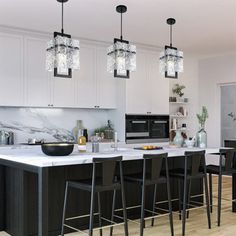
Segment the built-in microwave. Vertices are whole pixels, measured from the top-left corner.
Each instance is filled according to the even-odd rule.
[[[126,114],[126,143],[136,143],[157,142],[165,142],[169,141],[169,116],[167,115],[132,115]]]

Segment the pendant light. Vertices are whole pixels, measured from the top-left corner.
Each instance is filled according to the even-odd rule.
[[[107,68],[108,72],[114,73],[114,77],[123,78],[129,78],[130,72],[131,71],[135,71],[136,69],[136,46],[134,45],[129,44],[129,41],[125,40],[123,40],[123,17],[122,19],[123,13],[127,12],[127,7],[123,5],[120,5],[116,7],[116,11],[121,14],[121,34],[120,39],[116,38],[114,38],[114,44],[107,48]]]
[[[166,78],[178,78],[178,74],[179,72],[183,72],[183,52],[178,50],[177,48],[172,46],[172,24],[173,26],[176,22],[176,20],[172,18],[168,18],[167,20],[167,24],[170,25],[170,46],[165,46],[165,47],[164,51],[160,53],[160,73],[164,75],[165,75]]]
[[[64,33],[64,27],[63,29],[64,23],[64,4],[69,0],[57,0],[61,5],[61,19],[62,27],[61,32],[54,32],[54,38],[48,42],[47,46],[46,55],[46,69],[49,71],[54,71],[54,77],[71,78],[72,76],[72,70],[81,68],[80,67],[79,50],[79,41],[71,38],[71,35],[67,34]]]

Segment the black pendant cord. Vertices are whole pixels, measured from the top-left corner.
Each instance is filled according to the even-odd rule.
[[[62,27],[61,32],[63,36],[64,33],[64,19],[63,21],[64,17],[64,2],[62,2],[62,17],[61,21]]]
[[[121,14],[121,34],[120,39],[123,40],[123,23],[122,12]]]
[[[172,25],[170,25],[170,47],[172,47]]]

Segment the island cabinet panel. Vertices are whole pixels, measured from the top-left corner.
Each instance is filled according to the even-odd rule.
[[[14,168],[6,167],[4,172],[0,167],[0,175],[6,176],[0,180],[0,188],[4,188],[3,193],[0,193],[0,199],[4,198],[5,211],[0,208],[0,217],[4,216],[6,222],[0,227],[13,236],[37,236],[37,225],[38,189],[37,182],[38,184],[37,174],[31,173]],[[48,168],[48,205],[49,209],[48,213],[49,233],[50,236],[60,235],[65,185],[65,180],[82,180],[91,178],[92,172],[92,164],[77,165],[56,167],[56,166]],[[90,200],[90,193],[83,191],[74,189],[70,189],[68,197],[68,201],[66,217],[72,217],[84,214],[89,214]],[[140,186],[126,182],[125,186],[127,206],[140,205],[141,197],[141,191]],[[111,214],[112,192],[101,193],[102,216],[110,218]],[[142,173],[142,160],[124,161],[124,174],[138,173]],[[84,229],[88,228],[88,218],[70,221],[70,225]],[[146,207],[151,209],[153,198],[153,186],[148,186],[146,194]],[[166,185],[158,185],[158,191],[157,200],[163,201],[167,199]],[[193,193],[202,193],[202,182],[199,180],[192,183]],[[171,179],[171,190],[172,198],[177,198],[178,194],[176,180]],[[170,169],[183,164],[179,158],[169,158],[169,165]],[[140,209],[138,208],[135,210],[128,211],[128,216],[132,218],[140,218]],[[118,191],[116,208],[121,208],[121,197]],[[173,205],[174,210],[179,209],[177,200]],[[97,169],[97,177],[100,177],[101,169]],[[167,204],[163,204],[159,207],[167,208]],[[97,204],[95,204],[95,211],[97,211]],[[70,230],[66,229],[66,232],[71,232]],[[5,185],[1,184],[5,181]],[[96,224],[96,216],[95,218],[95,226]]]
[[[0,85],[1,83],[0,90],[0,106],[20,106],[24,104],[24,88],[23,65],[23,37],[18,35],[10,34],[0,33]]]

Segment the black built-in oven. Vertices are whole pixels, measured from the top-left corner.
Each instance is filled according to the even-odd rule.
[[[128,143],[157,142],[162,142],[169,141],[169,116],[167,115],[128,115],[127,113],[126,118],[126,142]]]

